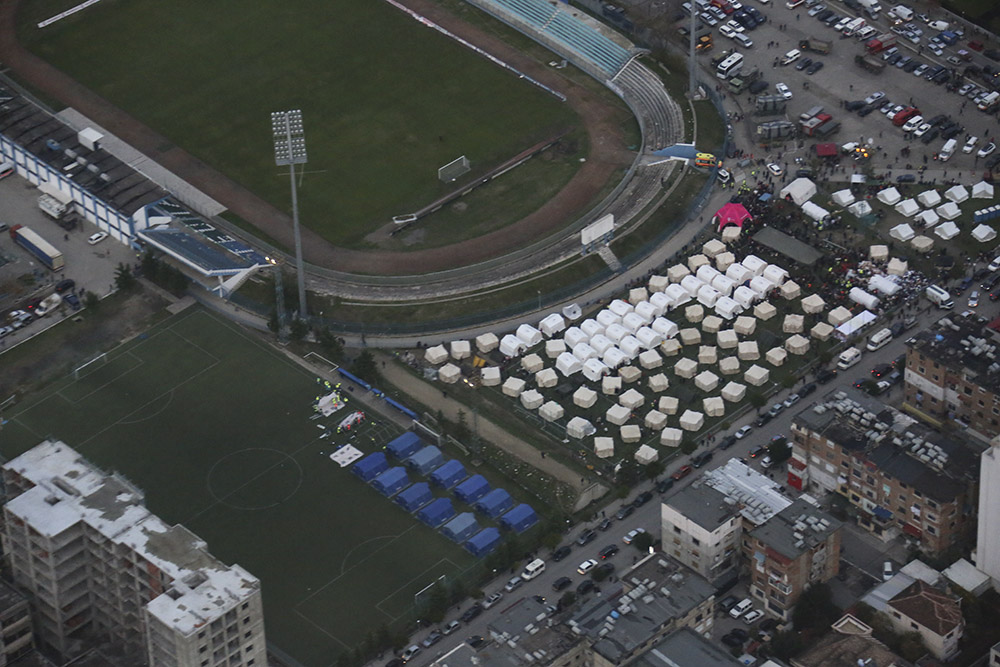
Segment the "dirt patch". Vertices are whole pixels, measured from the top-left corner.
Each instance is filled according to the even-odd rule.
[[[589,136],[590,156],[567,185],[551,200],[524,219],[484,236],[443,247],[410,252],[359,251],[335,247],[308,229],[302,229],[304,253],[310,263],[350,273],[393,275],[419,274],[454,268],[505,254],[558,230],[579,215],[618,169],[628,164],[632,156],[622,150],[624,133],[618,118],[619,110],[589,90],[566,79],[555,70],[527,56],[505,42],[457,18],[429,0],[403,0],[407,6],[567,96],[569,104],[581,118]],[[178,148],[145,125],[24,48],[16,38],[16,15],[22,0],[0,1],[0,58],[16,77],[111,129],[124,140],[229,208],[232,212],[287,247],[295,246],[289,216],[190,154]]]

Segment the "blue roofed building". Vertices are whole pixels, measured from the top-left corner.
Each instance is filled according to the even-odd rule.
[[[521,503],[508,512],[501,516],[500,521],[501,526],[518,533],[522,533],[538,522],[538,517],[534,510],[529,505]]]
[[[428,525],[435,528],[439,526],[456,514],[455,510],[449,498],[437,498],[418,512],[416,516],[419,520]]]
[[[472,504],[481,498],[490,491],[490,484],[482,474],[476,474],[464,481],[456,487],[453,492],[456,498],[465,503]]]
[[[503,489],[494,489],[481,498],[475,505],[476,510],[490,518],[495,518],[512,507],[514,502],[510,494]]]
[[[385,496],[390,497],[394,495],[410,484],[410,481],[404,468],[400,467],[395,467],[387,470],[373,479],[371,483],[374,488]]]
[[[351,467],[351,471],[357,476],[366,482],[370,481],[383,472],[388,468],[388,463],[384,452],[375,452],[359,460]]]
[[[468,475],[465,468],[462,463],[453,459],[446,462],[435,470],[430,477],[431,482],[445,489],[450,489],[465,479]]]
[[[428,503],[433,499],[433,495],[427,482],[418,482],[400,492],[393,500],[408,512],[414,512]]]

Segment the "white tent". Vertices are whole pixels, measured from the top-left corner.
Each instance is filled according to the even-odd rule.
[[[599,334],[603,334],[607,325],[602,324],[595,319],[589,318],[581,322],[579,326],[580,330],[590,338],[592,338]]]
[[[667,319],[661,317],[655,319],[651,325],[652,330],[664,336],[665,340],[676,336],[679,330],[678,326],[673,322]]]
[[[725,296],[721,296],[717,301],[715,307],[716,314],[726,320],[730,320],[744,310],[744,307],[735,300]]]
[[[483,353],[487,353],[495,349],[499,346],[499,339],[494,333],[488,332],[489,333],[482,334],[476,337],[475,342],[478,350]]]
[[[562,331],[567,327],[564,319],[559,313],[551,313],[541,320],[539,327],[543,334],[550,337],[555,334]]]
[[[795,355],[802,355],[808,352],[810,348],[810,343],[809,339],[801,335],[797,334],[788,338],[785,343],[785,347],[788,352]]]
[[[539,344],[542,340],[542,333],[534,327],[528,324],[521,324],[517,329],[515,333],[518,339],[522,341],[529,348]]]
[[[782,347],[774,347],[767,352],[765,356],[765,361],[773,366],[780,367],[785,363],[788,355],[787,351]],[[825,325],[829,327],[831,325]]]
[[[736,282],[729,278],[721,274],[712,279],[711,287],[727,297],[731,295],[736,286]]]
[[[567,436],[572,438],[579,439],[592,435],[596,432],[596,428],[592,425],[590,421],[579,416],[575,416],[567,422],[566,430]]]
[[[887,205],[892,206],[899,202],[902,198],[896,187],[890,187],[882,190],[877,194],[878,200]]]
[[[688,292],[688,291],[678,284],[670,284],[664,292],[670,301],[672,307],[676,308],[690,301],[692,297]]]
[[[757,319],[751,316],[741,316],[736,319],[734,326],[734,330],[736,334],[745,335],[753,335],[756,329]]]
[[[759,359],[759,351],[757,341],[743,341],[738,344],[738,351],[737,355],[740,361],[753,361]]]
[[[758,297],[763,298],[767,296],[775,287],[774,283],[760,276],[753,278],[750,282],[749,287]]]
[[[856,334],[877,318],[870,310],[863,310],[862,312],[841,324],[836,329],[838,337],[845,340]]]
[[[684,277],[680,284],[680,285],[688,294],[692,298],[696,296],[698,292],[704,285],[703,281],[692,275]]]
[[[639,364],[644,369],[650,370],[662,366],[663,360],[659,353],[655,350],[646,350],[639,355]]]
[[[634,458],[637,463],[641,465],[648,465],[657,461],[659,454],[654,448],[644,444],[635,453]]]
[[[720,348],[725,349],[732,349],[736,348],[739,342],[737,334],[733,329],[728,329],[717,332],[717,343]]]
[[[956,203],[961,203],[965,201],[969,198],[969,192],[963,185],[956,185],[946,190],[944,194],[945,198]]]
[[[704,414],[700,412],[690,410],[686,410],[681,416],[679,422],[682,429],[689,431],[698,431],[704,426]]]
[[[658,373],[658,374],[651,376],[648,381],[649,389],[655,393],[661,393],[669,388],[669,381],[666,375],[662,373]]]
[[[702,330],[706,333],[717,333],[721,328],[723,322],[722,319],[715,315],[711,315],[703,319],[702,326]]]
[[[521,365],[524,370],[530,373],[534,373],[542,369],[544,362],[537,354],[533,353],[521,359]]]
[[[639,328],[647,323],[638,313],[633,312],[625,315],[622,322],[621,326],[625,328],[630,334],[636,332]]]
[[[697,371],[698,365],[694,360],[687,358],[682,358],[674,364],[674,373],[679,377],[689,379],[693,377]]]
[[[535,384],[541,388],[548,388],[556,386],[558,382],[558,376],[556,372],[553,368],[545,368],[535,373]]]
[[[930,228],[937,224],[940,220],[940,218],[935,211],[931,209],[922,211],[914,217],[914,221],[922,225],[925,229]]]
[[[720,254],[726,251],[726,245],[717,239],[711,239],[703,245],[702,253],[712,260]]]
[[[717,290],[708,285],[704,285],[700,289],[697,295],[698,301],[704,306],[710,308],[714,308],[716,302],[721,295]]]
[[[861,200],[850,205],[847,209],[851,214],[859,218],[869,215],[872,211],[871,205],[865,200]]]
[[[647,413],[644,419],[644,425],[648,428],[655,430],[660,430],[666,426],[668,419],[666,415],[659,411],[654,409]]]
[[[634,383],[640,379],[642,375],[642,371],[634,366],[630,365],[626,365],[618,369],[618,374],[624,383],[629,384]]]
[[[545,354],[548,359],[556,359],[562,354],[566,352],[566,345],[564,339],[552,339],[545,342]]]
[[[703,409],[706,415],[710,417],[720,417],[725,415],[725,405],[723,399],[717,396],[703,399]]]
[[[869,251],[869,256],[872,261],[879,262],[887,260],[889,255],[888,245],[878,244],[876,245],[871,245]]]
[[[933,189],[922,191],[917,197],[917,201],[923,206],[928,208],[937,206],[941,201],[941,196],[937,191]]]
[[[642,344],[633,336],[628,336],[620,341],[619,346],[622,352],[630,359],[634,359],[642,350]]]
[[[842,208],[850,205],[855,201],[855,197],[850,189],[843,189],[832,193],[832,200],[835,205]]]
[[[618,404],[615,404],[606,411],[605,418],[611,424],[621,426],[627,422],[631,415],[631,410]]]
[[[595,349],[587,343],[580,343],[572,348],[572,354],[582,362],[595,358],[599,356]]]
[[[797,178],[782,189],[779,194],[782,199],[790,198],[796,205],[801,206],[817,193],[816,185],[810,180],[806,178]]]
[[[674,396],[661,396],[657,404],[657,409],[667,415],[673,415],[677,413],[679,405],[679,399]]]
[[[642,435],[640,427],[634,424],[628,424],[620,427],[619,434],[623,443],[635,443],[640,441]],[[642,463],[647,463],[652,461],[645,461]]]
[[[777,265],[771,264],[767,266],[762,274],[762,277],[779,286],[783,284],[788,279],[789,275],[788,271]]]
[[[648,300],[648,293],[645,287],[638,287],[630,289],[629,294],[628,301],[631,305],[636,306],[640,303]]]
[[[686,307],[684,315],[686,320],[690,323],[698,323],[704,318],[704,308],[700,305],[694,304]]]
[[[645,326],[639,329],[634,336],[638,339],[644,350],[650,350],[656,348],[664,339],[664,335],[654,331],[651,327]]]
[[[660,317],[666,313],[672,306],[672,301],[664,292],[656,292],[651,295],[649,303],[654,309],[656,317]]]
[[[719,377],[710,371],[701,371],[694,379],[696,387],[702,391],[711,391],[715,389],[719,382]]]
[[[520,400],[523,407],[529,410],[537,410],[544,402],[544,398],[541,393],[534,389],[530,389],[521,393]]]
[[[801,287],[794,281],[787,281],[781,286],[780,291],[782,297],[787,300],[793,300],[799,298],[801,295]]]
[[[507,396],[517,398],[523,392],[526,385],[525,381],[520,378],[510,377],[502,384],[502,393]]]
[[[425,350],[425,360],[429,363],[435,365],[442,363],[448,359],[448,352],[444,345],[439,345],[430,347]]]
[[[609,304],[608,309],[615,314],[621,317],[623,317],[634,310],[633,306],[627,302],[620,299],[615,299]]]
[[[734,253],[726,251],[715,257],[716,267],[720,272],[726,272],[730,266],[734,265],[736,261]]]
[[[901,201],[894,206],[895,210],[905,217],[911,217],[920,211],[920,207],[916,200],[909,198]]]
[[[596,319],[597,323],[606,329],[608,327],[614,324],[620,324],[622,319],[622,318],[609,310],[603,309],[597,314]],[[581,324],[581,330],[583,327]]]
[[[699,347],[698,358],[698,363],[702,365],[713,365],[717,363],[718,359],[718,348],[715,346],[708,346],[704,345]]]
[[[652,275],[647,283],[649,292],[653,293],[662,292],[670,282],[668,276],[656,275]]]
[[[579,372],[583,369],[583,362],[572,354],[565,351],[557,357],[555,365],[556,369],[563,375],[567,377],[571,376]]]
[[[683,435],[682,430],[675,428],[665,428],[661,431],[660,442],[661,445],[671,447],[675,447],[680,446]]]
[[[798,314],[787,314],[783,322],[782,329],[782,333],[798,333],[804,330],[804,315]]]
[[[644,325],[648,325],[658,316],[662,315],[663,311],[647,301],[643,301],[636,305],[635,315],[639,316],[642,320]]]
[[[993,240],[997,235],[994,228],[985,224],[981,224],[972,230],[972,236],[976,241],[984,243]]]
[[[994,199],[994,186],[991,184],[984,181],[980,181],[972,186],[972,193],[971,195],[973,198]]]
[[[732,298],[743,307],[747,308],[751,307],[758,298],[755,292],[745,285],[740,285],[734,292]]]
[[[579,305],[575,303],[572,303],[565,306],[560,310],[564,318],[570,321],[577,321],[582,315],[582,311]]]
[[[910,240],[916,235],[910,224],[902,223],[897,225],[890,230],[890,236],[900,241],[906,242]]]
[[[869,291],[876,292],[889,297],[899,291],[900,285],[890,277],[875,275],[868,281],[868,287]]]
[[[749,384],[756,386],[760,386],[767,382],[769,378],[769,371],[761,366],[755,364],[748,369],[744,374],[744,380]]]
[[[813,314],[821,312],[825,306],[825,301],[817,294],[811,294],[811,295],[801,300],[801,304],[803,311],[808,314]]]
[[[818,222],[826,219],[830,214],[828,210],[810,201],[807,201],[802,204],[801,208],[803,213],[813,220]]]
[[[660,346],[660,351],[664,356],[671,357],[679,354],[681,347],[680,341],[675,338],[671,338],[664,341]]]
[[[753,277],[762,275],[768,264],[765,261],[754,255],[747,255],[742,262],[742,265],[749,270]],[[729,276],[735,280],[737,279],[733,276]]]
[[[848,294],[848,298],[853,302],[861,305],[868,309],[876,309],[880,300],[876,297],[868,292],[857,287],[852,287]]]
[[[688,267],[682,264],[677,264],[672,266],[668,269],[667,274],[670,283],[677,284],[686,276],[690,274]]]
[[[906,274],[908,270],[908,261],[897,258],[891,258],[885,271],[890,275],[902,276]]]
[[[933,240],[928,237],[920,234],[911,240],[911,246],[918,252],[926,254],[933,248]]]
[[[594,437],[594,454],[599,458],[611,458],[614,454],[614,440],[610,437]]]
[[[610,372],[610,369],[600,361],[596,359],[589,359],[583,363],[583,375],[589,380],[593,382],[597,381],[605,375]]]
[[[595,403],[597,399],[597,393],[588,387],[584,386],[580,386],[573,394],[573,403],[577,406],[586,409],[592,407]]]
[[[735,403],[741,401],[745,397],[746,391],[746,386],[740,383],[730,381],[722,388],[721,395],[723,399]]]
[[[936,211],[939,216],[947,220],[952,220],[958,217],[961,213],[960,209],[956,203],[952,202],[947,202],[937,207]]]
[[[958,226],[952,221],[947,221],[937,227],[934,231],[935,235],[939,236],[942,240],[949,240],[959,234],[960,230]],[[987,229],[991,229],[988,226]]]
[[[459,367],[453,364],[449,363],[440,368],[438,372],[438,379],[445,383],[452,384],[458,381],[461,376],[461,371]]]
[[[739,360],[735,357],[729,356],[731,357],[725,357],[719,361],[719,369],[722,374],[727,376],[729,375],[733,375],[739,372],[740,368]]]
[[[738,284],[742,283],[752,278],[755,274],[741,263],[734,263],[727,268],[726,272],[726,276]]]
[[[563,417],[565,413],[564,408],[558,403],[554,401],[548,401],[539,408],[539,416],[546,421],[553,422]]]
[[[763,321],[767,321],[772,318],[777,314],[777,309],[774,305],[767,302],[757,304],[754,308],[753,315]]]
[[[481,370],[481,384],[484,386],[496,386],[500,384],[501,378],[501,371],[499,367],[491,367],[483,367]]]
[[[614,369],[626,363],[631,359],[623,351],[616,347],[610,347],[605,353],[602,358],[603,363],[610,369]]]
[[[698,279],[707,284],[711,284],[714,279],[722,275],[720,272],[710,265],[706,264],[698,268],[695,275]]]
[[[741,230],[740,228],[734,225],[729,225],[722,230],[721,239],[724,243],[735,243],[739,238]]]
[[[565,332],[563,337],[565,341],[567,348],[571,349],[582,343],[588,342],[591,336],[590,336],[584,332],[578,327],[574,326],[568,328]]]
[[[620,324],[613,324],[607,328],[604,335],[614,343],[616,344],[629,335],[629,330]]]
[[[631,410],[634,410],[644,404],[645,400],[644,396],[634,388],[631,388],[619,396],[619,404]]]
[[[615,345],[612,341],[602,334],[599,334],[590,339],[589,344],[591,348],[595,351],[597,356],[603,356],[608,349]]]
[[[693,272],[697,271],[702,266],[711,262],[705,255],[699,253],[689,256],[687,263],[689,269]]]
[[[818,322],[811,328],[810,333],[811,337],[821,341],[827,341],[835,329],[829,324],[825,322]]]

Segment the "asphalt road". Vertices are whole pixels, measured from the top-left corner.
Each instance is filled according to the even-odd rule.
[[[616,573],[621,572],[641,556],[635,548],[622,543],[623,536],[634,528],[643,528],[658,538],[661,530],[660,501],[678,492],[693,482],[704,471],[718,467],[734,456],[747,458],[751,447],[768,443],[775,435],[788,435],[794,415],[829,392],[850,389],[857,379],[871,377],[870,369],[879,363],[888,363],[905,352],[907,339],[916,332],[932,324],[949,312],[933,307],[928,310],[929,302],[921,297],[917,324],[877,352],[865,352],[861,362],[818,389],[814,394],[791,409],[787,409],[764,426],[755,429],[725,452],[718,452],[708,465],[678,482],[662,497],[654,491],[654,500],[640,507],[624,521],[613,520],[612,525],[586,546],[579,547],[575,541],[584,530],[597,529],[601,516],[592,521],[574,526],[562,544],[572,547],[571,555],[556,563],[546,553],[538,555],[546,560],[546,572],[509,593],[503,591],[505,583],[521,570],[498,573],[496,579],[483,589],[487,596],[499,591],[505,595],[500,602],[431,648],[423,650],[410,662],[418,667],[429,664],[437,657],[446,653],[472,635],[489,636],[488,626],[504,609],[522,597],[541,595],[554,604],[562,594],[552,591],[553,582],[564,575],[573,581],[569,591],[591,575],[578,575],[577,569],[581,562],[592,558],[600,561],[599,550],[610,544],[617,544],[621,551],[609,560],[616,565]],[[867,573],[876,581],[881,579],[881,567],[889,547],[879,548],[870,537],[853,536],[844,540],[842,558]],[[649,482],[638,486],[626,500],[614,502],[603,511],[610,518],[623,506],[632,502],[639,493],[653,490]],[[989,320],[1000,314],[1000,303],[982,299],[975,312]],[[902,400],[902,385],[898,385],[881,397],[885,402],[898,407]],[[621,583],[604,581],[600,584],[601,594],[614,595]],[[442,625],[460,616],[472,603],[466,602],[450,612]],[[689,462],[690,456],[681,456],[669,465],[666,476]],[[956,312],[964,312],[970,288],[967,292],[955,298]],[[732,431],[753,422],[755,415],[751,413],[732,425]],[[414,635],[412,641],[419,644],[429,633],[429,628]],[[771,403],[784,399],[794,390],[783,390],[772,398]],[[776,479],[784,479],[784,467],[773,470]],[[872,333],[881,327],[881,322],[867,331]],[[759,470],[759,458],[750,463]],[[796,496],[795,490],[788,487],[789,495]],[[738,586],[735,594],[739,595],[742,588]],[[707,450],[704,446],[695,453]]]

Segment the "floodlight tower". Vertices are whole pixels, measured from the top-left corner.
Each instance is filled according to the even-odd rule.
[[[295,165],[307,163],[307,157],[301,109],[271,113],[275,161],[276,165],[289,167],[291,189],[293,224],[296,258],[299,302],[299,317],[304,320],[308,319],[305,285],[301,235],[298,211],[296,182],[295,177]]]
[[[697,3],[691,1],[690,22],[689,47],[689,98],[693,100],[696,98],[697,89],[696,70],[696,43],[697,39],[696,32],[696,27],[698,23]]]

